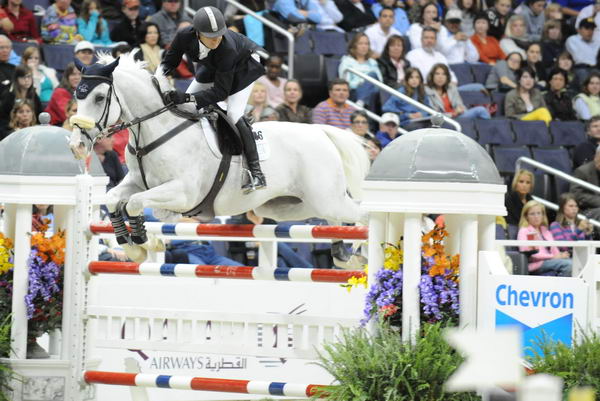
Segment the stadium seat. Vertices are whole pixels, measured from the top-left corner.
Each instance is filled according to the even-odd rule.
[[[309,54],[313,52],[312,44],[309,32],[306,32],[305,34],[295,38],[294,46],[294,52],[296,55],[305,54]],[[288,52],[288,41],[286,37],[277,33],[273,32],[273,37],[272,38],[273,42],[274,52],[282,54]]]
[[[572,174],[572,161],[568,152],[568,150],[562,147],[542,147],[538,148],[532,148],[532,153],[535,160],[568,174]],[[551,174],[547,174],[548,178],[545,184],[545,198],[552,201],[556,200],[560,194],[568,191],[569,187],[569,183]]]
[[[325,57],[325,67],[326,71],[327,81],[330,81],[338,77],[338,71],[340,63],[340,59],[335,57]]]
[[[16,53],[17,55],[21,56],[23,52],[26,48],[34,46],[39,48],[39,47],[36,43],[26,42],[21,42],[13,41],[12,43],[13,49]]]
[[[49,45],[47,44],[42,46],[42,50],[44,59],[47,66],[53,68],[58,71],[63,72],[69,62],[72,62],[74,55],[74,46],[67,44],[59,44]]]
[[[497,168],[501,174],[506,175],[511,175],[515,173],[515,163],[519,157],[527,157],[531,158],[531,154],[529,150],[526,146],[495,146],[493,149],[494,160]]]
[[[482,64],[484,63],[480,64],[472,64],[470,65],[473,77],[475,82],[480,83],[485,85],[487,78],[488,75],[492,68],[492,66],[488,64]]]
[[[473,119],[462,119],[461,118],[460,123],[462,129],[462,133],[474,140],[477,141],[478,137],[477,133]],[[451,126],[450,129],[454,129]]]
[[[551,139],[546,124],[542,121],[531,121],[511,120],[511,126],[515,136],[515,143],[519,145],[536,146],[547,146],[551,145]]]
[[[505,93],[497,92],[492,92],[492,102],[497,105],[497,110],[495,114],[495,117],[503,117],[504,115],[504,100],[506,95]]]
[[[490,144],[495,145],[513,145],[514,141],[513,134],[510,128],[509,120],[505,119],[498,119],[486,120],[476,119],[475,124],[478,133],[479,143],[482,145],[486,145]]]
[[[572,147],[577,145],[586,141],[585,125],[578,121],[552,121],[550,124],[550,133],[553,139],[553,145],[558,146],[563,146]]]
[[[316,54],[336,56],[342,56],[348,53],[347,44],[345,34],[334,31],[310,31],[310,36],[312,40],[314,48],[314,53]]]
[[[303,102],[313,108],[318,103],[328,97],[327,82],[327,77],[325,69],[325,57],[321,55],[311,54],[295,55],[294,62],[295,70],[294,75],[299,78],[299,81],[303,90]]]
[[[460,91],[460,95],[466,107],[469,108],[478,105],[488,104],[492,102],[491,101],[490,96],[485,93],[481,91]]]
[[[466,84],[472,83],[474,82],[474,78],[469,64],[464,63],[462,64],[450,64],[449,66],[456,76],[459,86]]]

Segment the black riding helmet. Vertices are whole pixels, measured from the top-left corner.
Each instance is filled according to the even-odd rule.
[[[227,29],[224,17],[220,10],[212,6],[207,6],[199,9],[194,16],[193,21],[193,27],[197,34],[201,34],[207,37],[211,38],[224,35]]]

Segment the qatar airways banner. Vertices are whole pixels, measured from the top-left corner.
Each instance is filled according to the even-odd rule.
[[[574,331],[587,326],[587,306],[588,286],[583,280],[576,278],[548,277],[509,275],[490,275],[480,277],[478,325],[482,328],[498,328],[510,326],[519,328],[523,335],[523,343],[524,355],[532,355],[533,350],[539,350],[535,343],[546,336],[556,341],[560,341],[567,345],[571,345]]]

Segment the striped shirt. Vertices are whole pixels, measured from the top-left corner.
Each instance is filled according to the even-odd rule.
[[[356,110],[348,104],[344,104],[342,107],[338,107],[330,98],[319,103],[313,111],[313,115],[312,122],[316,124],[325,124],[344,129],[351,126],[350,116]]]

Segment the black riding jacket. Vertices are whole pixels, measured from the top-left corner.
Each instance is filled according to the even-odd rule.
[[[264,67],[250,55],[261,48],[245,36],[227,29],[219,46],[215,49],[210,51],[204,59],[199,60],[199,43],[195,32],[192,27],[187,27],[178,31],[162,61],[163,71],[167,75],[178,66],[185,53],[188,59],[197,64],[195,79],[201,83],[215,83],[211,88],[195,93],[197,107],[201,108],[225,100],[229,96],[240,91],[248,86],[265,73]]]

